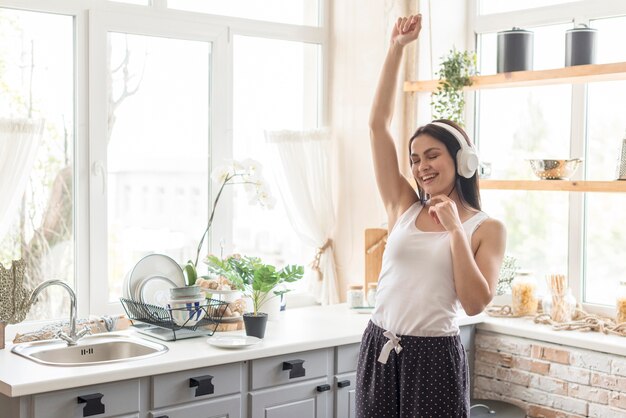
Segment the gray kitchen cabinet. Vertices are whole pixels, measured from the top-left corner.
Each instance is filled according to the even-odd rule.
[[[354,418],[356,415],[355,403],[356,385],[356,370],[360,343],[347,345],[336,347],[335,370],[335,374],[333,383],[334,397],[334,417],[339,418]]]
[[[356,392],[356,372],[335,375],[334,382],[335,404],[334,417],[339,418],[355,418],[356,414],[355,402]]]
[[[331,389],[327,378],[318,378],[295,384],[285,385],[273,388],[251,391],[249,394],[249,405],[250,411],[249,418],[322,418],[329,417],[330,398],[332,395]]]
[[[329,348],[288,354],[254,360],[250,363],[250,391],[248,395],[249,418],[320,418],[332,416],[332,388],[329,377],[333,375],[333,349]]]

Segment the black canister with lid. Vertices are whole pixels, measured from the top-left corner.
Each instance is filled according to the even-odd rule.
[[[507,72],[532,70],[533,66],[533,32],[515,27],[513,29],[497,33],[497,73]]]
[[[580,65],[595,64],[595,57],[597,37],[597,29],[590,28],[583,24],[582,24],[577,27],[567,30],[565,40],[565,67]]]

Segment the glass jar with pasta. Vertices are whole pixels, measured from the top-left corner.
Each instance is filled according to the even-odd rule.
[[[537,286],[537,282],[531,271],[518,271],[511,284],[512,294],[512,311],[515,316],[519,316],[532,315],[536,314],[538,306]]]

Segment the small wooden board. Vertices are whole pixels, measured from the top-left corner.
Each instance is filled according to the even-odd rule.
[[[365,277],[364,288],[366,291],[368,283],[376,283],[378,280],[382,265],[382,258],[386,244],[387,229],[381,228],[367,228],[365,231]]]

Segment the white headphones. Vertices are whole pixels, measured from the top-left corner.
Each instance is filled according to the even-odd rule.
[[[461,132],[452,126],[442,122],[432,122],[431,124],[444,128],[456,138],[460,146],[460,148],[456,155],[457,169],[457,173],[461,176],[467,178],[471,178],[475,173],[478,167],[479,162],[477,153],[471,145],[470,145]]]

